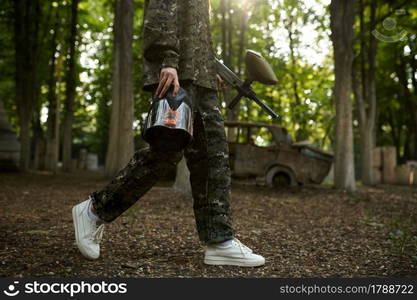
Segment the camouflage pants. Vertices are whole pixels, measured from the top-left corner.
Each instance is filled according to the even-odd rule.
[[[193,101],[194,109],[193,142],[182,152],[157,152],[149,148],[138,150],[124,169],[119,172],[111,182],[100,191],[92,193],[93,205],[99,217],[106,222],[111,222],[131,206],[153,186],[164,173],[168,169],[179,162],[184,153],[190,173],[190,181],[192,189],[194,213],[200,240],[208,244],[222,242],[233,238],[233,230],[231,224],[231,216],[229,200],[230,188],[230,170],[228,156],[228,147],[225,135],[223,119],[219,110],[217,92],[190,84],[182,85]]]

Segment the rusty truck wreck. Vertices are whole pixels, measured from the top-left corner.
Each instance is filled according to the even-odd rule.
[[[232,175],[236,178],[256,178],[257,184],[264,184],[270,186],[293,186],[312,183],[316,184],[320,184],[328,174],[332,164],[333,158],[333,154],[312,146],[307,142],[303,142],[293,143],[291,137],[285,128],[275,125],[259,123],[239,122],[226,121],[225,125],[228,136],[228,140],[230,156],[230,164],[232,171]]]

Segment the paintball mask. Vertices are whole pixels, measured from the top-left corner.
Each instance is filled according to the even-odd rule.
[[[171,89],[166,93],[165,97],[160,99],[156,95],[151,106],[151,107],[145,122],[143,133],[143,138],[150,144],[152,148],[158,151],[179,151],[184,149],[190,142],[192,138],[192,104],[185,90],[180,88],[176,97],[172,96],[173,89]]]

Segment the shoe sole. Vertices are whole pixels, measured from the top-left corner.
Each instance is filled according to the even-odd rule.
[[[92,260],[98,259],[98,257],[92,257],[87,254],[79,245],[78,229],[77,223],[78,225],[76,214],[77,216],[77,206],[74,206],[72,209],[72,214],[74,227],[76,242],[78,248],[82,255],[86,258]]]
[[[265,261],[262,262],[258,261],[248,261],[243,259],[229,258],[220,257],[214,256],[209,256],[211,257],[207,257],[204,259],[204,263],[208,265],[229,265],[245,267],[256,267],[261,266],[265,264]]]

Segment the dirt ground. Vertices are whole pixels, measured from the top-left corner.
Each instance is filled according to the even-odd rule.
[[[233,216],[238,238],[253,249],[266,257],[266,265],[258,268],[247,268],[207,266],[203,264],[204,249],[198,240],[195,228],[191,201],[174,191],[166,184],[153,189],[124,214],[106,228],[102,246],[102,255],[97,261],[88,261],[82,257],[75,245],[71,212],[71,207],[84,199],[91,192],[105,185],[108,180],[95,173],[62,174],[31,173],[0,174],[0,277],[35,277],[40,276],[65,277],[333,277],[417,277],[417,187],[379,186],[371,188],[362,188],[354,194],[337,191],[328,186],[310,186],[280,190],[240,183],[233,186],[232,193]]]

